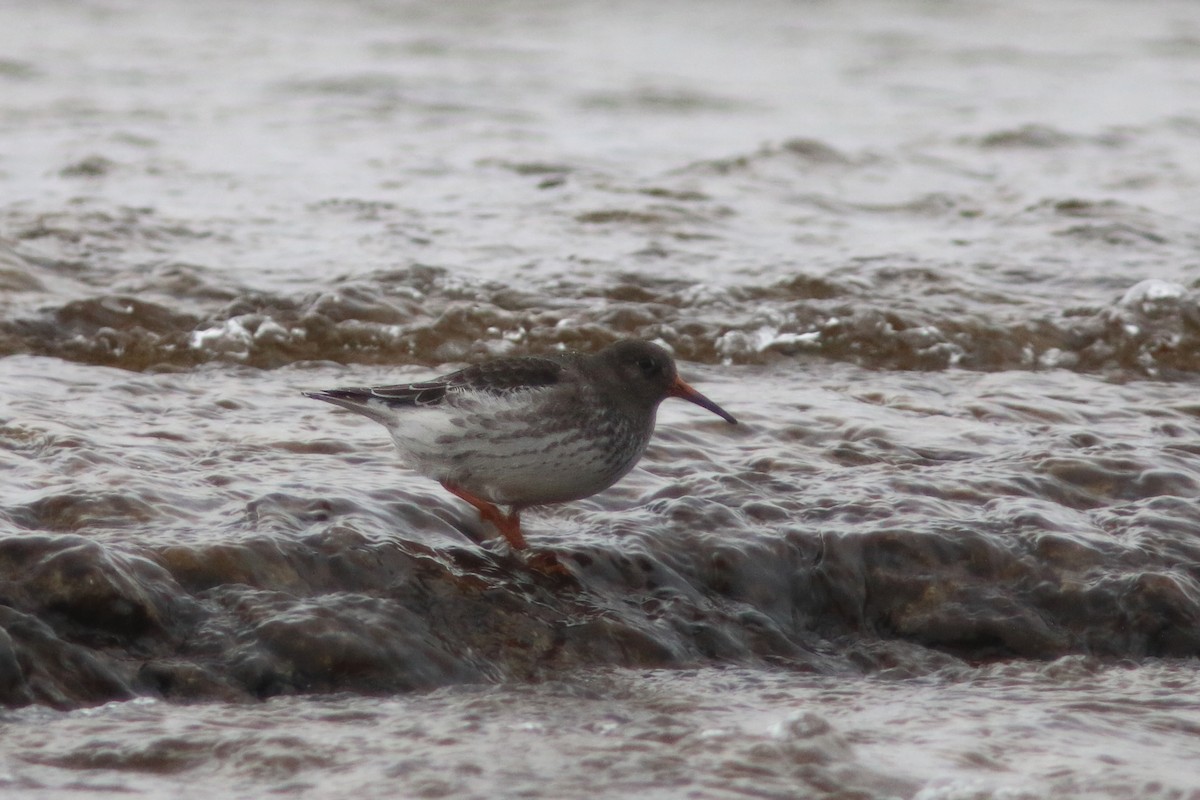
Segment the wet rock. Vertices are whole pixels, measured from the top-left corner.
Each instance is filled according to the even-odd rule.
[[[118,658],[112,658],[90,647],[72,643],[62,638],[48,625],[31,615],[0,605],[0,628],[7,634],[21,672],[11,680],[6,691],[0,692],[0,703],[15,705],[37,702],[64,708],[95,704],[117,699],[127,699],[135,696],[132,667]]]
[[[5,629],[0,628],[0,702],[10,705],[16,705],[32,702],[32,697],[29,692],[24,672],[21,666],[17,651],[17,645]]]
[[[136,682],[142,692],[181,701],[214,700],[233,702],[245,699],[246,687],[234,679],[229,670],[222,668],[218,665],[202,663],[177,655],[169,655],[145,662],[136,673]]]
[[[316,599],[303,599],[267,592],[244,593],[233,589],[221,591],[219,601],[228,605],[238,621],[238,643],[231,656],[231,668],[260,693],[328,691],[348,688],[360,691],[398,691],[429,688],[481,678],[481,672],[454,652],[454,643],[440,640],[421,617],[386,599],[347,594],[326,595]]]
[[[9,597],[21,607],[34,610],[63,630],[85,638],[130,642],[145,636],[169,636],[172,620],[188,613],[188,604],[179,588],[167,572],[148,560],[111,551],[92,541],[76,536],[29,535],[0,541],[0,569],[5,573]]]
[[[143,694],[181,700],[247,700],[281,694],[341,691],[376,693],[419,690],[460,682],[533,680],[601,664],[633,667],[776,663],[823,672],[863,668],[909,674],[952,657],[974,661],[1090,653],[1106,656],[1185,656],[1200,652],[1200,583],[1185,570],[1155,569],[1115,542],[1065,534],[1068,518],[1027,513],[976,529],[944,523],[913,530],[887,526],[887,516],[865,520],[854,534],[821,537],[807,531],[740,539],[720,534],[737,516],[704,514],[709,505],[663,497],[662,528],[651,536],[630,534],[617,545],[578,544],[521,558],[479,547],[430,547],[399,539],[371,540],[333,519],[303,523],[320,531],[303,536],[266,533],[239,541],[128,553],[73,535],[31,534],[0,540],[0,701],[10,705],[39,702],[68,707]],[[269,507],[304,513],[309,506],[276,500]],[[1114,564],[1145,563],[1135,576]],[[697,513],[713,531],[695,534]],[[1165,504],[1182,515],[1190,512],[1181,504]]]
[[[400,691],[495,678],[527,679],[600,664],[656,666],[716,660],[750,661],[769,653],[795,653],[796,647],[768,616],[761,615],[744,629],[736,621],[752,609],[723,607],[668,566],[649,555],[634,559],[608,552],[546,560],[544,567],[475,550],[432,550],[409,543],[371,542],[334,526],[328,533],[296,539],[271,536],[198,548],[170,547],[148,559],[113,550],[78,536],[29,535],[0,541],[0,573],[11,617],[12,658],[0,658],[4,703],[39,701],[62,705],[84,704],[146,693],[182,699],[260,697],[283,693],[346,690],[369,692]],[[657,607],[628,587],[659,586]]]
[[[1077,558],[1073,565],[1040,560],[1038,538],[1016,540],[1006,547],[997,532],[947,531],[935,536],[885,531],[827,541],[823,557],[810,575],[816,587],[814,617],[823,631],[837,634],[836,619],[877,635],[909,639],[973,660],[1013,657],[1050,658],[1081,652],[1123,657],[1193,656],[1200,652],[1200,584],[1192,577],[1146,574],[1133,581],[1115,571],[1106,577],[1095,565],[1113,562],[1112,554]],[[1078,539],[1072,543],[1076,553],[1088,547]],[[1112,544],[1098,543],[1093,546],[1108,550]]]
[[[152,650],[174,648],[191,624],[198,609],[164,570],[147,560],[113,551],[80,536],[29,535],[0,539],[0,626],[6,630],[20,667],[21,680],[9,680],[9,688],[0,695],[0,701],[13,704],[35,700],[66,707],[128,697],[137,693],[134,660]]]

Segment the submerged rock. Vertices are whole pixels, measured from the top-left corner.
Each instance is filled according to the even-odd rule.
[[[972,661],[1087,653],[1109,656],[1186,656],[1200,654],[1200,594],[1192,577],[1152,570],[1103,577],[1085,544],[1051,549],[958,529],[920,535],[898,531],[824,538],[801,535],[712,548],[670,540],[542,551],[530,562],[476,547],[431,548],[405,541],[371,541],[336,527],[300,539],[273,536],[134,554],[71,535],[32,534],[0,540],[0,703],[43,703],[66,708],[147,694],[176,700],[260,698],[280,694],[346,691],[383,694],[467,682],[541,679],[561,671],[596,666],[680,666],[704,663],[774,663],[827,673],[862,668],[858,642],[909,642]],[[872,668],[923,669],[907,650],[893,648],[892,656],[871,656]]]

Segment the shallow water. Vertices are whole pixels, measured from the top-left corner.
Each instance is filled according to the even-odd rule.
[[[1045,664],[1016,663],[981,669],[947,668],[920,680],[854,676],[820,677],[757,669],[582,673],[541,684],[474,685],[381,699],[342,695],[274,699],[254,706],[213,704],[189,707],[141,700],[64,713],[31,708],[7,715],[0,787],[27,797],[58,797],[116,791],[163,797],[198,797],[218,785],[226,797],[260,797],[270,793],[306,796],[412,797],[821,797],[1010,798],[1123,796],[1157,798],[1194,796],[1195,737],[1200,730],[1195,669],[1157,662],[1103,666],[1087,659],[1071,658]]]
[[[0,8],[0,431],[0,692],[6,797],[114,790],[154,796],[356,792],[366,796],[610,796],[1199,797],[1200,712],[1193,701],[1200,644],[1200,305],[1200,14],[1190,3],[881,3],[449,4],[326,2],[152,6],[108,1]],[[675,350],[685,379],[740,418],[736,429],[685,403],[666,403],[643,464],[614,488],[585,501],[529,512],[526,535],[548,572],[511,555],[462,503],[401,467],[381,427],[301,397],[301,390],[417,379],[492,355],[597,348],[625,335],[654,339]]]

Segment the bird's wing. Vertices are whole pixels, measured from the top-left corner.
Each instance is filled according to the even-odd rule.
[[[475,365],[430,381],[385,386],[345,388],[309,393],[309,397],[326,401],[364,413],[371,414],[363,406],[380,405],[390,408],[433,406],[439,405],[449,397],[466,392],[481,392],[498,396],[508,395],[514,392],[551,386],[559,382],[564,372],[564,366],[554,359],[538,357],[520,357],[495,360]]]
[[[560,382],[564,369],[563,364],[548,358],[532,357],[495,360],[475,365],[430,381],[370,388],[371,395],[393,406],[414,406],[437,405],[456,393],[479,392],[500,396],[519,391],[550,386]]]

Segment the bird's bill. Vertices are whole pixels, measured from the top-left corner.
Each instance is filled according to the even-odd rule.
[[[668,391],[668,396],[677,397],[693,403],[721,417],[731,424],[737,424],[737,420],[713,401],[694,389],[681,379],[677,377],[674,383]]]

